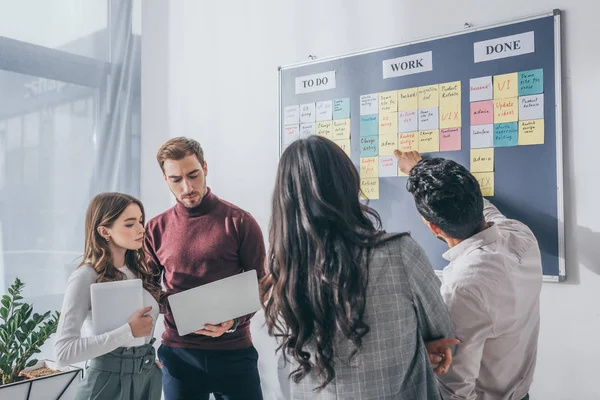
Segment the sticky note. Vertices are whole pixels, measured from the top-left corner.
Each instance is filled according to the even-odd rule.
[[[392,91],[379,94],[379,112],[380,114],[384,113],[388,113],[397,112],[397,91]]]
[[[512,122],[510,123],[503,123],[494,125],[494,147],[503,147],[518,146],[518,122]]]
[[[418,132],[411,132],[407,133],[398,133],[398,149],[405,152],[412,151],[419,151],[419,137]]]
[[[374,115],[368,115],[360,117],[360,136],[373,136],[378,135],[379,129],[379,122],[378,115],[376,114]]]
[[[486,148],[484,149],[471,149],[470,154],[471,159],[470,164],[470,170],[472,173],[477,172],[494,172],[494,148]]]
[[[348,157],[351,157],[351,146],[350,139],[346,139],[342,140],[337,140],[333,142],[335,143],[346,153]]]
[[[535,94],[539,94],[543,93],[543,69],[536,69],[538,70],[523,71],[518,73],[519,84],[519,88],[518,92],[519,96],[531,95]]]
[[[521,121],[519,122],[518,145],[531,145],[544,144],[544,119],[537,119],[539,120]]]
[[[296,140],[299,139],[300,131],[299,125],[288,125],[290,126],[285,126],[283,131],[282,142],[287,145]]]
[[[379,135],[394,134],[398,133],[398,121],[396,112],[389,113],[383,113],[379,114]]]
[[[341,99],[337,99],[333,100],[333,111],[332,115],[334,120],[339,119],[346,119],[350,118],[350,98],[343,98]]]
[[[379,145],[378,140],[378,136],[371,136],[367,137],[360,137],[360,157],[372,157],[378,155],[378,149]]]
[[[418,124],[418,130],[422,131],[438,129],[439,127],[439,107],[433,107],[431,108],[422,108],[418,110],[419,121]]]
[[[429,108],[439,106],[439,85],[435,84],[435,85],[424,86],[418,88],[418,108]]]
[[[418,110],[412,110],[408,111],[402,111],[398,112],[398,132],[413,132],[418,130]]]
[[[489,124],[487,125],[483,125],[471,126],[470,131],[470,140],[471,148],[489,148],[494,147],[494,124]]]
[[[331,120],[332,118],[332,110],[333,112],[332,105],[333,101],[325,101],[323,102],[317,102],[316,105],[316,120],[317,122]]]
[[[300,127],[300,138],[306,138],[308,137],[316,134],[316,123],[311,123],[307,124],[301,124]]]
[[[461,81],[454,81],[456,82],[444,83],[439,85],[439,103],[440,107],[452,107],[456,109],[460,109],[461,101]]]
[[[494,196],[494,172],[481,172],[477,173],[472,174],[478,182],[483,196],[488,197]]]
[[[362,179],[362,177],[360,182],[361,188],[361,197],[366,200],[374,200],[379,199],[379,178],[370,178]]]
[[[398,90],[398,102],[397,111],[403,111],[414,110],[418,109],[418,88],[412,88],[408,89]]]
[[[476,102],[488,100],[493,100],[493,93],[492,76],[485,76],[487,77],[476,78],[470,79],[470,102]]]
[[[440,128],[456,128],[462,126],[462,116],[460,106],[458,103],[458,107],[454,104],[447,105],[449,106],[440,105],[440,122],[439,124]]]
[[[379,147],[378,156],[387,156],[394,155],[394,151],[398,148],[397,142],[398,138],[398,134],[388,134],[384,135],[379,135]]]
[[[470,121],[471,125],[475,125],[494,124],[494,101],[482,101],[480,102],[475,102],[470,104]]]
[[[360,115],[367,115],[378,114],[379,110],[378,103],[378,93],[368,94],[360,96]]]
[[[419,153],[439,152],[439,130],[431,130],[429,131],[419,131]]]
[[[328,138],[331,139],[333,138],[333,122],[331,121],[321,121],[323,122],[318,122],[316,125],[316,134],[319,136],[323,136]]]
[[[513,122],[518,121],[518,103],[517,98],[508,98],[510,99],[494,100],[494,123],[498,123]]]
[[[316,114],[315,103],[307,103],[309,104],[304,104],[300,105],[300,123],[307,123],[316,122]]]
[[[523,96],[519,97],[519,113],[518,111],[519,120],[525,120],[544,119],[544,94],[536,94],[538,95]]]
[[[289,106],[284,108],[284,125],[290,125],[299,124],[300,109],[300,105],[296,105],[292,106]]]
[[[333,140],[337,140],[348,139],[350,138],[350,119],[341,119],[339,120],[333,120]]]
[[[379,177],[394,177],[398,176],[398,169],[397,160],[395,156],[379,156],[379,166],[378,171],[379,173]]]
[[[494,99],[500,99],[513,98],[517,97],[519,93],[518,79],[518,75],[515,71],[515,73],[493,76],[494,90]]]
[[[365,158],[360,158],[360,178],[378,178],[378,168],[379,162],[378,157],[369,157]]]
[[[439,134],[440,136],[440,151],[457,151],[461,150],[461,128],[449,128],[447,129],[441,129]]]

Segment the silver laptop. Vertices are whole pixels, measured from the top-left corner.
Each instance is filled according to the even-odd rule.
[[[202,329],[207,324],[215,325],[258,311],[261,307],[259,297],[258,280],[256,271],[252,270],[169,296],[168,299],[175,321],[179,335],[183,336]]]

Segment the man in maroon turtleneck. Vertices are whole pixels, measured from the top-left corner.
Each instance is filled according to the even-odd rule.
[[[249,270],[256,269],[259,279],[264,275],[265,249],[262,233],[258,224],[249,213],[215,196],[206,185],[207,166],[200,143],[192,139],[179,137],[169,140],[158,151],[157,158],[166,182],[177,200],[176,205],[148,222],[146,230],[145,246],[149,266],[154,273],[158,283],[162,283],[165,289],[161,297],[160,306],[165,318],[165,329],[158,355],[163,367],[163,389],[166,400],[193,399],[208,399],[212,392],[217,399],[240,400],[262,400],[262,395],[257,364],[258,354],[252,343],[249,327],[251,315],[214,325],[208,325],[203,329],[187,336],[179,336],[168,302],[169,295],[199,286]]]

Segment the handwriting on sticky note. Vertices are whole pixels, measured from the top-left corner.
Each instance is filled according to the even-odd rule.
[[[446,106],[460,109],[461,99],[461,84],[460,80],[455,82],[445,83],[439,85],[439,94],[440,92],[439,101],[440,107]]]
[[[536,94],[538,95],[523,96],[519,97],[519,110],[518,112],[519,120],[525,120],[544,119],[544,94]]]
[[[516,98],[509,98],[511,99],[494,100],[494,123],[499,123],[514,122],[518,120],[518,104]]]
[[[514,98],[518,96],[519,89],[518,84],[518,73],[509,73],[511,74],[498,75],[493,77],[494,89],[494,99],[499,99]]]
[[[398,126],[397,113],[393,112],[394,113],[385,113],[379,114],[379,135],[394,134],[398,133]]]
[[[471,149],[470,155],[471,159],[470,166],[470,172],[494,172],[494,148],[486,148],[484,149]]]
[[[332,118],[332,100],[328,101],[320,102],[316,103],[316,120],[317,122],[331,120]]]
[[[361,178],[361,197],[366,200],[374,200],[379,199],[379,178],[364,178],[366,179]]]
[[[435,85],[424,86],[418,88],[418,108],[428,108],[437,107],[439,104],[439,85],[435,84]]]
[[[397,112],[397,91],[392,91],[379,94],[379,113],[393,113]]]
[[[422,108],[418,110],[419,117],[418,128],[420,131],[439,129],[439,107],[433,107],[431,108]]]
[[[346,119],[350,118],[350,98],[343,98],[341,99],[337,99],[333,100],[333,107],[332,116],[334,120],[339,119]]]
[[[539,94],[543,93],[543,69],[536,69],[538,70],[523,71],[518,74],[519,80],[519,96],[531,95],[535,94]]]
[[[539,120],[521,121],[519,123],[518,143],[521,147],[521,145],[533,145],[544,144],[544,119],[537,119]]]
[[[400,133],[398,136],[398,149],[404,152],[413,151],[419,151],[419,137],[418,132],[409,132],[407,133]]]
[[[398,138],[397,134],[388,134],[384,135],[379,135],[379,156],[388,156],[393,155],[395,150],[398,148],[397,143]]]
[[[440,151],[457,151],[461,150],[461,128],[450,128],[446,129],[440,129]]]
[[[402,111],[398,112],[398,131],[403,133],[408,132],[412,132],[417,131],[418,127],[418,114],[417,110],[410,110],[408,111]]]
[[[481,172],[477,173],[472,174],[478,182],[483,196],[488,197],[494,196],[494,172]]]
[[[293,106],[289,106],[284,108],[284,125],[290,125],[299,124],[300,109],[299,105],[295,105]]]
[[[424,153],[435,152],[439,152],[439,130],[431,130],[429,131],[419,131],[419,152]]]
[[[315,103],[307,103],[309,104],[304,104],[300,105],[300,123],[311,123],[316,121]]]
[[[368,115],[360,117],[360,136],[373,136],[378,135],[379,129],[379,122],[378,115],[376,114],[374,115]]]
[[[378,157],[368,157],[360,159],[360,178],[378,178],[378,163],[379,165]]]
[[[288,145],[294,141],[298,139],[299,139],[300,131],[299,125],[290,125],[284,127],[282,141],[284,145]]]
[[[331,121],[321,121],[323,122],[318,122],[316,126],[316,133],[317,135],[326,137],[332,140],[333,136],[333,122]]]
[[[511,122],[509,123],[494,124],[494,147],[501,147],[518,146],[518,122]]]
[[[333,120],[333,139],[335,140],[350,139],[350,119],[341,119],[339,120]]]
[[[398,169],[396,157],[392,155],[393,156],[379,156],[379,177],[395,177],[399,174],[397,173]]]
[[[418,107],[418,88],[413,88],[409,89],[398,90],[398,102],[397,111],[403,111],[416,110]]]
[[[351,146],[350,139],[347,139],[343,140],[338,140],[334,141],[346,154],[349,157],[351,157]]]
[[[300,127],[300,138],[302,138],[303,139],[316,134],[316,123],[310,123],[306,124],[301,124]]]
[[[470,102],[476,102],[488,100],[493,100],[493,90],[492,79],[491,75],[486,77],[476,78],[470,79]]]
[[[378,155],[378,136],[370,136],[366,137],[360,137],[360,157],[372,157]]]
[[[462,115],[460,107],[460,104],[452,104],[448,105],[440,105],[440,128],[458,128],[462,126]]]
[[[480,102],[475,102],[470,104],[471,116],[471,125],[477,125],[494,124],[494,101],[482,101]]]
[[[487,125],[481,125],[471,126],[470,131],[470,135],[471,148],[489,148],[493,147],[494,143],[494,124],[489,124]]]
[[[379,110],[378,101],[378,93],[370,94],[360,96],[360,115],[367,115],[378,114]]]

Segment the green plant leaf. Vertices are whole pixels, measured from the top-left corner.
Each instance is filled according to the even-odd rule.
[[[39,361],[36,359],[31,359],[31,360],[27,362],[26,367],[27,369],[27,367],[31,367],[37,363]]]

